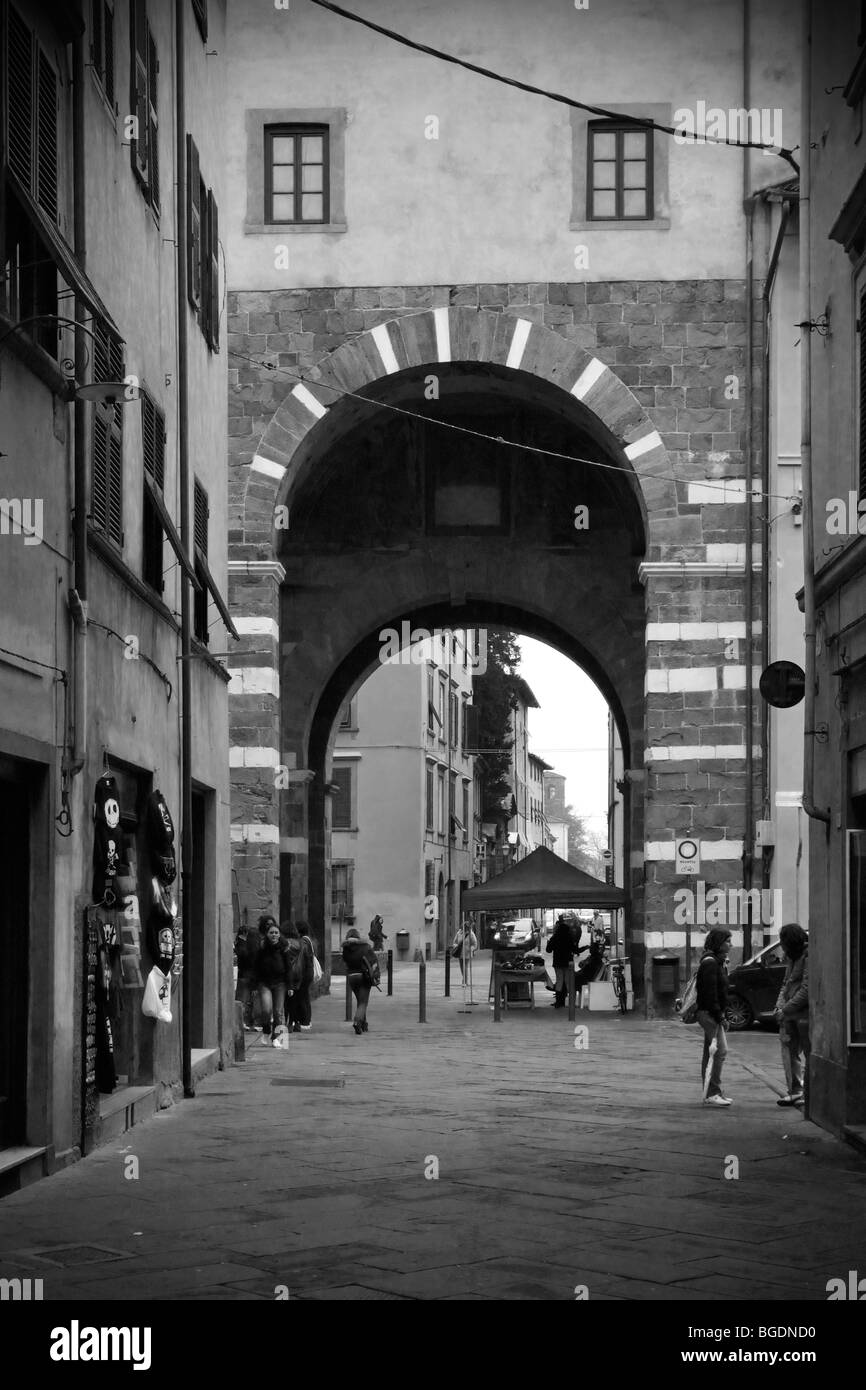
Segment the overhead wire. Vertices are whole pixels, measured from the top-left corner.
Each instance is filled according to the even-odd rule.
[[[622,474],[624,470],[619,464],[572,455],[489,434],[414,411],[309,377],[229,347],[228,354],[304,385],[310,384],[341,398],[348,397],[378,409],[382,409],[423,422],[489,442],[566,462],[580,464]],[[728,478],[715,482],[701,478],[689,479],[676,475],[653,472],[650,476],[654,479],[667,480],[677,483],[697,482],[702,487],[725,492],[731,482],[744,480],[739,478]],[[789,502],[797,501],[795,496],[761,491],[753,487],[752,497],[766,497]]]

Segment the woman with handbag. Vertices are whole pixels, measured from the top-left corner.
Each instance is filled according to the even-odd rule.
[[[358,931],[353,928],[348,931],[342,947],[342,954],[346,967],[348,980],[356,1002],[356,1007],[353,1025],[356,1034],[367,1033],[369,1029],[366,1016],[369,997],[373,987],[378,986],[379,966],[374,952],[370,944],[362,941]]]
[[[454,937],[451,948],[451,956],[459,961],[461,980],[465,980],[465,962],[476,953],[478,946],[478,941],[474,932],[470,927],[467,932],[461,923]]]
[[[315,979],[321,978],[321,966],[317,977],[316,972],[317,962],[312,941],[308,934],[310,925],[302,919],[294,925],[283,924],[283,932],[290,937],[292,943],[297,942],[300,949],[300,958],[299,962],[300,980],[288,1002],[289,1027],[295,1032],[311,1031],[311,1006],[310,989]]]

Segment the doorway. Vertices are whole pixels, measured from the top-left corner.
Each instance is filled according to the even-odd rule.
[[[23,1143],[26,1137],[27,1024],[29,994],[30,796],[26,782],[1,779],[0,784],[0,881],[3,885],[0,913],[0,1149]]]

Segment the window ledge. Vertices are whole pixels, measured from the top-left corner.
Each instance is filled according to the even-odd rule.
[[[593,230],[612,231],[665,231],[670,229],[671,222],[669,216],[650,219],[619,220],[615,219],[610,220],[574,221],[570,222],[569,229],[575,231]]]
[[[97,95],[115,131],[117,130],[117,111],[110,101],[92,63],[88,64],[90,68],[91,81]]]
[[[96,552],[102,560],[140,600],[146,604],[177,632],[180,632],[180,625],[164,602],[125,563],[108,540],[88,521],[87,534],[88,548]]]
[[[347,232],[347,223],[338,221],[320,224],[279,223],[275,224],[245,222],[244,229],[244,235],[274,235],[308,233],[333,234]]]

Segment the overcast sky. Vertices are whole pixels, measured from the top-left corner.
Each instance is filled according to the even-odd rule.
[[[607,747],[607,703],[590,678],[576,665],[551,647],[528,637],[519,637],[519,645],[522,655],[520,673],[531,687],[541,708],[529,711],[530,748],[566,777],[566,800],[578,814],[590,821],[590,830],[606,833],[608,752]]]

